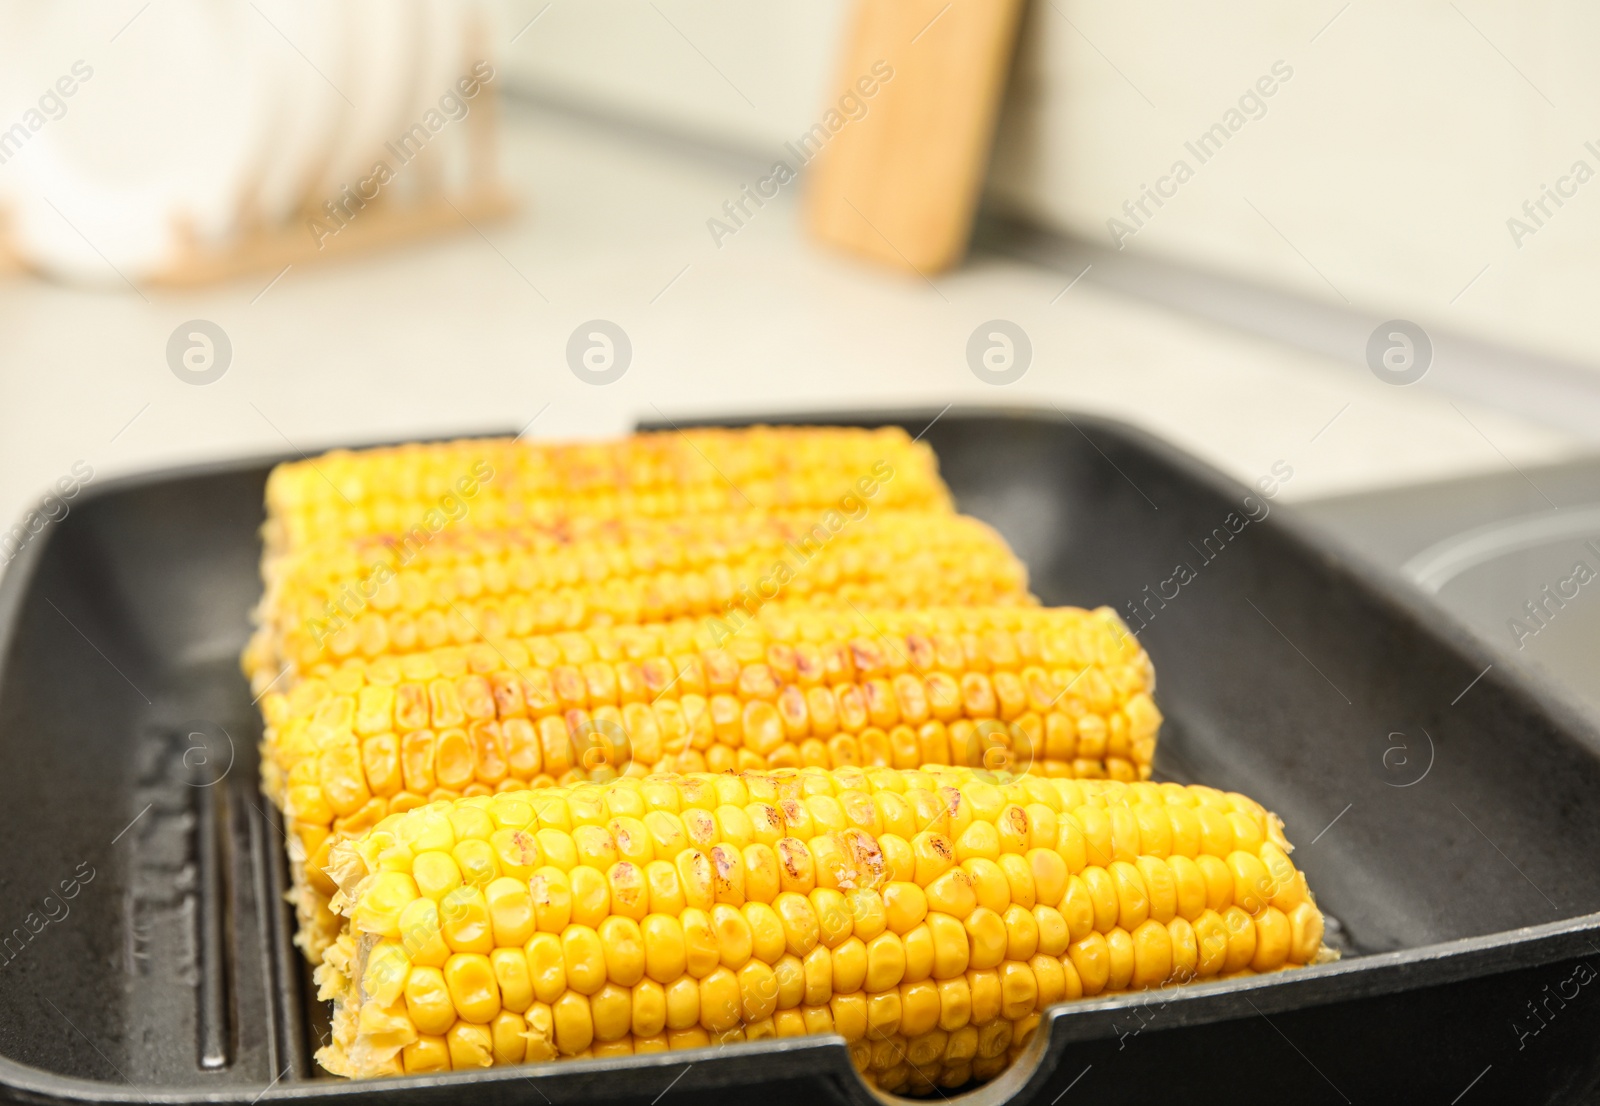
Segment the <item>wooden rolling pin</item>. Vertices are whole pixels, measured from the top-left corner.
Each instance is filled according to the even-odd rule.
[[[1023,0],[858,0],[826,123],[845,120],[815,152],[805,203],[808,229],[820,241],[872,260],[927,275],[954,266],[965,254]]]

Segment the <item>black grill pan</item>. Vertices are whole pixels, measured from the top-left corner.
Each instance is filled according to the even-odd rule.
[[[1345,956],[1339,963],[1285,974],[1078,1003],[1054,1010],[1017,1066],[963,1100],[976,1104],[1366,1102],[1588,1102],[1600,1075],[1600,729],[1557,689],[1487,650],[1437,608],[1390,577],[1342,561],[1320,532],[1285,508],[1127,425],[1058,411],[871,412],[781,421],[904,426],[933,444],[962,509],[996,524],[1028,563],[1037,593],[1049,603],[1107,604],[1123,612],[1155,659],[1164,726],[1157,774],[1247,792],[1281,814]],[[319,1075],[309,1058],[326,1023],[289,944],[280,831],[255,786],[258,722],[236,660],[257,593],[258,529],[268,458],[91,485],[16,557],[0,585],[0,1100],[29,1102],[579,1104],[875,1102],[833,1038],[770,1042],[712,1051],[352,1084]]]

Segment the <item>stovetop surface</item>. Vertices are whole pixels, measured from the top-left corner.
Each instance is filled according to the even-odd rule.
[[[1548,467],[1534,468],[1301,503],[1298,510],[1331,530],[1354,553],[1397,571],[1425,591],[1494,647],[1544,670],[1600,716],[1600,461],[1600,457]]]

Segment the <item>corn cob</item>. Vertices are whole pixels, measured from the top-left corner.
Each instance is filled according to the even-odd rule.
[[[791,767],[964,765],[1058,776],[1148,778],[1161,716],[1151,699],[1154,677],[1147,656],[1111,611],[1015,607],[867,613],[763,610],[735,633],[719,619],[609,628],[327,667],[285,694],[271,693],[262,701],[267,723],[263,760],[264,789],[287,814],[303,949],[315,960],[338,925],[326,905],[335,888],[324,870],[332,847],[392,814],[438,799],[655,771],[720,771]]]
[[[335,1003],[331,1042],[316,1057],[333,1074],[364,1076],[639,1053],[822,1032],[842,1034],[858,1069],[882,1091],[927,1092],[997,1075],[1025,1044],[1049,1006],[1078,998],[1302,965],[1333,957],[1322,945],[1323,921],[1275,817],[1247,798],[1202,787],[1020,777],[948,768],[804,770],[643,778],[443,801],[386,819],[333,855],[344,929],[317,973],[322,998]]]
[[[815,515],[704,515],[672,520],[576,520],[572,524],[498,531],[444,530],[429,544],[411,549],[386,536],[320,543],[281,561],[261,605],[262,625],[245,663],[257,691],[277,680],[285,667],[291,676],[323,660],[366,657],[605,625],[661,621],[742,607],[751,612],[772,601],[882,607],[1026,603],[1026,571],[997,533],[976,519],[945,513],[893,511],[827,526]]]
[[[949,510],[950,501],[931,450],[898,429],[752,427],[748,429],[702,429],[640,434],[616,442],[548,444],[509,439],[481,439],[332,453],[275,467],[266,486],[268,521],[264,532],[268,559],[319,540],[437,530],[469,514],[475,527],[490,529],[584,517],[674,517],[686,514],[793,510],[817,513],[839,507],[845,498],[868,501],[873,508]]]

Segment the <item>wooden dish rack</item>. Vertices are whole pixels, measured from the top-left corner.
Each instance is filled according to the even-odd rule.
[[[150,287],[191,287],[217,283],[252,274],[280,272],[289,266],[345,259],[505,218],[517,210],[515,198],[501,182],[497,167],[498,91],[494,84],[485,82],[465,120],[465,188],[447,189],[443,154],[436,143],[421,148],[405,170],[417,183],[414,196],[396,197],[391,188],[364,202],[360,215],[320,241],[312,228],[312,220],[329,220],[317,201],[308,200],[292,217],[269,225],[245,213],[236,239],[222,246],[203,242],[181,221],[175,228],[179,249],[173,263],[139,282]],[[9,230],[7,212],[0,205],[0,276],[27,274],[33,267],[16,247]]]

